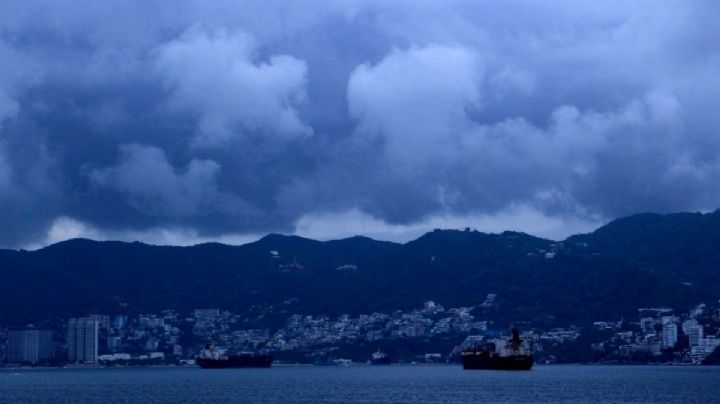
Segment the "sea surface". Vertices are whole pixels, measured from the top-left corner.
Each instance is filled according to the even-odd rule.
[[[206,370],[195,368],[129,368],[0,370],[0,403],[46,402],[53,403],[75,402],[82,403],[233,403],[237,402],[268,403],[470,403],[484,402],[503,403],[537,402],[607,403],[614,402],[637,403],[665,402],[702,403],[720,403],[720,367],[666,366],[537,366],[528,372],[488,371],[465,371],[459,366],[392,366],[315,367],[311,366],[287,366],[268,369],[228,369]]]

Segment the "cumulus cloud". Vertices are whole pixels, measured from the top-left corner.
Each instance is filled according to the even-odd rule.
[[[256,61],[256,43],[246,35],[218,30],[210,34],[195,26],[179,38],[161,46],[156,64],[165,86],[171,93],[169,104],[178,111],[197,114],[197,143],[201,145],[217,145],[236,136],[261,133],[267,136],[298,136],[310,134],[313,130],[301,121],[296,106],[304,102],[307,71],[307,65],[302,61],[287,55],[275,55],[264,61]]]
[[[394,50],[376,65],[362,64],[355,69],[350,78],[348,88],[348,104],[351,117],[358,120],[358,130],[361,135],[380,135],[387,144],[386,148],[398,162],[411,161],[427,162],[429,158],[453,150],[454,138],[466,131],[469,122],[468,114],[471,110],[480,108],[481,99],[480,86],[483,75],[482,66],[478,56],[471,50],[463,48],[431,45],[423,48],[414,47],[404,51]]]
[[[113,189],[119,192],[126,201],[139,212],[151,216],[179,217],[198,215],[202,215],[208,211],[218,209],[229,215],[242,206],[236,206],[241,201],[233,200],[233,196],[221,194],[217,188],[217,178],[221,167],[212,160],[192,159],[185,169],[177,170],[168,161],[165,152],[155,147],[132,144],[121,146],[121,160],[116,166],[92,170],[90,174],[91,179],[96,185]]]
[[[488,4],[461,0],[448,3],[315,1],[311,3],[219,1],[212,4],[191,0],[168,5],[162,2],[105,2],[101,5],[31,1],[0,5],[0,197],[1,246],[36,245],[83,233],[99,238],[141,239],[183,243],[218,238],[233,240],[274,231],[323,235],[363,233],[362,223],[374,223],[373,236],[399,239],[431,226],[438,227],[522,228],[514,218],[526,218],[526,230],[561,237],[574,229],[640,211],[712,210],[720,206],[720,140],[717,107],[720,103],[720,43],[712,40],[720,10],[715,2],[581,2],[560,6],[551,2],[508,1]]]
[[[493,124],[479,125],[465,137],[465,159],[477,161],[472,168],[475,178],[502,176],[506,179],[494,189],[484,186],[484,190],[492,192],[486,199],[499,199],[494,195],[531,202],[547,211],[570,212],[575,208],[597,212],[608,211],[618,214],[631,214],[635,208],[626,209],[628,199],[645,199],[644,205],[653,210],[667,211],[680,208],[672,196],[638,184],[660,184],[661,180],[669,171],[683,140],[677,137],[679,113],[674,97],[667,94],[651,93],[608,111],[581,110],[571,105],[561,106],[551,113],[547,127],[539,127],[522,118],[509,119]],[[608,172],[616,171],[611,183],[606,183]],[[716,196],[717,190],[708,186],[709,192]],[[620,174],[623,170],[633,174],[626,176]],[[501,206],[511,201],[500,199]],[[484,184],[493,183],[487,178]]]

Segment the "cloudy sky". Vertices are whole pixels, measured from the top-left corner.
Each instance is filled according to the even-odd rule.
[[[40,1],[4,2],[0,6],[0,247],[32,248],[70,237],[134,240],[163,244],[190,244],[211,240],[240,244],[272,231],[326,239],[358,234],[402,242],[432,228],[475,228],[486,231],[519,230],[557,239],[592,229],[613,218],[639,212],[708,211],[720,207],[720,3],[715,1],[391,1],[139,1]]]

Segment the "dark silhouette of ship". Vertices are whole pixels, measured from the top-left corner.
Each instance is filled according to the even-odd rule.
[[[516,329],[512,329],[512,336],[510,340],[504,341],[500,341],[500,344],[493,342],[489,342],[484,344],[480,344],[476,341],[472,347],[464,349],[461,353],[463,368],[470,370],[530,370],[534,363],[534,358],[529,349],[525,346],[519,336],[519,331]]]
[[[390,357],[386,354],[379,350],[378,350],[371,355],[371,365],[390,365],[392,362]]]
[[[273,360],[273,356],[268,354],[244,353],[229,355],[222,352],[215,351],[212,344],[208,344],[202,354],[196,358],[196,364],[202,368],[267,368],[271,367]]]

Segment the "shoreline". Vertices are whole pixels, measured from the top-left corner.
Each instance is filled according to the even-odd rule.
[[[0,367],[0,372],[24,371],[33,370],[52,370],[115,369],[150,369],[157,368],[176,369],[201,368],[196,365],[148,365],[126,366],[105,366],[82,365],[78,366],[38,366]],[[535,367],[560,367],[571,366],[594,367],[600,366],[613,367],[694,367],[703,368],[720,367],[720,364],[708,365],[693,364],[687,363],[642,364],[592,363],[555,363],[553,364],[535,364]],[[344,366],[318,366],[311,363],[290,363],[286,364],[275,364],[270,368],[291,368],[300,367],[337,368],[360,367],[369,367],[373,366],[365,363],[354,363]],[[395,363],[377,368],[392,367],[463,367],[458,363],[424,363],[420,364],[400,363]]]

